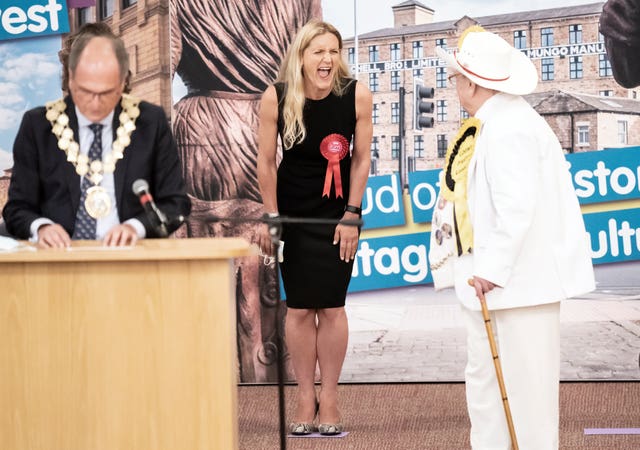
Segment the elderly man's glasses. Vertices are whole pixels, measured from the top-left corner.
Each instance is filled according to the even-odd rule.
[[[452,74],[447,77],[448,81],[449,82],[451,86],[456,86],[456,77],[457,77],[461,74],[457,72]]]

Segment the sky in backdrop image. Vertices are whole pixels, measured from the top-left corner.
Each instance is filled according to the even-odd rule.
[[[60,48],[61,40],[59,36],[28,38],[0,42],[0,170],[5,169],[12,166],[11,150],[22,116],[25,111],[61,96],[61,87],[60,66],[57,54]]]

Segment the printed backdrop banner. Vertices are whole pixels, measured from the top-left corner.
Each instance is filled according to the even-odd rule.
[[[175,90],[172,124],[194,208],[189,220],[188,236],[241,236],[251,239],[256,235],[255,225],[237,220],[230,225],[221,221],[212,221],[211,217],[260,217],[263,211],[255,172],[246,169],[254,167],[257,155],[256,135],[260,95],[276,77],[279,64],[297,29],[312,17],[321,17],[320,0],[263,1],[258,11],[248,2],[171,0],[170,5],[172,75],[177,86],[179,81],[184,82],[182,90]],[[369,292],[373,295],[393,295],[392,287],[407,288],[432,284],[428,258],[431,218],[438,190],[439,169],[408,173],[408,191],[404,193],[397,173],[369,178],[363,201],[364,228],[354,264],[350,293]],[[7,93],[0,99],[0,147],[0,204],[4,203],[12,161],[10,150],[24,110],[60,96],[60,67],[57,55],[61,42],[59,34],[69,30],[68,7],[83,7],[95,3],[82,0],[0,0],[0,55],[2,66],[11,70],[0,71],[0,83]],[[569,154],[567,158],[577,195],[582,205],[594,262],[598,265],[613,263],[635,264],[640,258],[640,147]],[[275,294],[278,282],[274,267],[256,258],[240,258],[236,263],[239,377],[242,382],[274,381],[276,375],[275,352],[275,330],[284,314]],[[286,24],[271,28],[267,26],[283,20]],[[136,8],[151,8],[144,2],[138,2]]]
[[[0,41],[23,38],[67,33],[69,29],[68,11],[66,0],[32,0],[28,2],[21,0],[0,0]]]

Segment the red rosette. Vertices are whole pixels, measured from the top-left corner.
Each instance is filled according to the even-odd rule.
[[[335,178],[335,184],[336,198],[343,197],[341,175],[339,162],[349,153],[349,142],[344,136],[335,133],[327,136],[320,142],[320,152],[328,161],[323,192],[323,197],[329,197],[332,182]]]

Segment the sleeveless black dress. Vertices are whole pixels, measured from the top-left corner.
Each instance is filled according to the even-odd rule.
[[[277,185],[278,212],[283,216],[299,218],[316,218],[341,219],[349,196],[351,156],[350,149],[356,123],[355,100],[356,80],[350,80],[343,96],[337,96],[332,93],[320,100],[306,99],[303,115],[307,133],[305,140],[284,151],[282,160],[278,168]],[[290,224],[284,223],[282,239],[285,243],[281,270],[288,308],[309,309],[343,307],[353,266],[353,259],[348,264],[339,258],[339,244],[332,245],[336,224]],[[284,85],[280,83],[275,85],[280,107],[284,97]],[[279,110],[278,129],[281,136],[283,127],[281,110]],[[327,157],[336,162],[331,166]],[[342,196],[337,195],[341,188]]]

